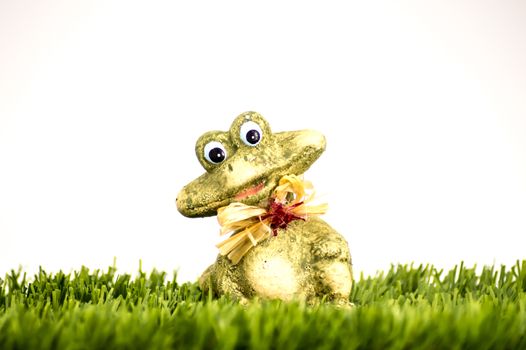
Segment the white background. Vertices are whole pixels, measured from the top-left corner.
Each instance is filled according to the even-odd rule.
[[[328,149],[306,174],[331,207],[325,219],[348,238],[357,272],[370,274],[393,263],[430,263],[446,268],[463,260],[470,264],[511,264],[526,257],[526,5],[523,1],[492,2],[365,2],[187,2],[1,1],[0,12],[0,275],[20,265],[31,273],[41,265],[49,271],[77,269],[82,265],[106,269],[116,256],[119,271],[134,272],[143,258],[143,268],[180,271],[180,280],[195,280],[201,271],[215,259],[218,228],[215,218],[189,219],[178,214],[174,200],[180,188],[203,172],[194,155],[194,142],[205,130],[226,130],[235,116],[247,110],[256,110],[266,117],[275,131],[313,128],[326,134]]]

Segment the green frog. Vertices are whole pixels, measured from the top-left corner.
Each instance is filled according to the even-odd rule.
[[[301,175],[316,161],[325,149],[326,141],[322,134],[313,130],[306,130],[272,133],[269,123],[257,112],[246,112],[236,117],[228,131],[211,131],[204,134],[197,140],[195,149],[197,157],[206,172],[183,188],[178,195],[176,200],[178,211],[188,217],[201,217],[217,215],[218,209],[235,202],[261,207],[268,206],[269,198],[283,176],[292,174]],[[202,289],[215,295],[228,295],[244,302],[255,297],[266,299],[303,300],[309,303],[316,303],[323,298],[342,305],[348,305],[352,284],[352,262],[347,242],[339,233],[317,216],[310,216],[304,219],[294,220],[283,228],[276,229],[274,234],[255,246],[237,263],[232,262],[227,256],[219,255],[215,263],[208,268],[198,280]]]

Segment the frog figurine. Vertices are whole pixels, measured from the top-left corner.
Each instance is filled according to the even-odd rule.
[[[266,299],[299,300],[314,304],[324,298],[340,305],[350,305],[349,300],[352,284],[352,264],[348,244],[342,236],[316,215],[293,220],[273,229],[273,234],[254,245],[240,258],[234,260],[220,253],[215,263],[200,276],[199,283],[203,290],[217,296],[228,295],[245,303],[253,297]],[[177,209],[186,217],[202,217],[216,215],[225,207],[235,203],[257,207],[269,207],[269,200],[283,177],[289,175],[302,175],[320,156],[326,145],[325,137],[317,131],[306,130],[272,133],[268,122],[257,112],[245,112],[235,118],[228,132],[214,131],[206,132],[196,142],[196,156],[207,172],[182,188],[176,199]]]

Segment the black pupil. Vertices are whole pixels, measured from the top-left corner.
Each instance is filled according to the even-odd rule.
[[[253,145],[258,143],[260,139],[260,134],[256,129],[255,131],[254,129],[247,132],[246,137],[247,142],[248,142]]]
[[[214,163],[218,163],[222,162],[225,158],[225,154],[224,150],[218,147],[216,147],[209,151],[209,157]]]

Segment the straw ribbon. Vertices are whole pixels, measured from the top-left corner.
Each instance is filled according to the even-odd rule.
[[[285,229],[290,222],[296,220],[306,220],[309,215],[315,215],[324,214],[327,209],[327,203],[314,205],[309,204],[314,198],[314,191],[311,183],[302,179],[295,175],[287,175],[281,178],[269,201],[268,208],[252,206],[237,202],[232,203],[225,207],[219,208],[217,218],[221,227],[220,235],[231,234],[229,238],[216,245],[220,249],[220,254],[225,255],[236,265],[246,253],[260,242],[278,233],[278,229]]]

